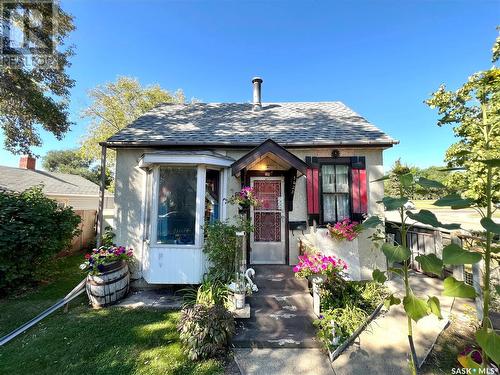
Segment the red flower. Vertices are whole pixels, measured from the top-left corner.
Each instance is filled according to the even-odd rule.
[[[91,255],[87,253],[86,255],[85,253],[85,259],[89,260],[88,259],[92,256]]]

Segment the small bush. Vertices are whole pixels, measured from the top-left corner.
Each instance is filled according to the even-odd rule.
[[[55,201],[44,196],[41,187],[35,187],[21,193],[13,192],[0,192],[0,293],[5,292],[9,289],[24,283],[31,283],[35,280],[37,272],[44,262],[62,250],[66,249],[71,243],[72,238],[79,233],[78,225],[81,219],[71,208],[62,207]]]
[[[197,360],[211,358],[224,355],[230,342],[235,330],[235,323],[232,314],[222,306],[218,305],[209,306],[197,304],[192,307],[183,309],[181,313],[181,318],[178,325],[178,330],[180,333],[180,339],[186,353],[191,360]]]
[[[192,287],[184,290],[184,306],[188,307],[196,305],[203,305],[209,307],[215,305],[219,305],[223,306],[227,303],[228,297],[228,289],[225,283],[216,279],[212,279],[205,275],[202,284],[197,288]]]
[[[241,248],[236,232],[239,230],[237,226],[231,225],[224,222],[216,221],[205,226],[205,231],[206,237],[205,239],[204,250],[210,263],[209,274],[217,273],[222,280],[229,281],[235,273],[236,252]]]

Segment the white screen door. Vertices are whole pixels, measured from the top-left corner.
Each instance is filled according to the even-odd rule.
[[[253,264],[285,264],[285,222],[284,199],[284,177],[251,177],[250,182],[255,191],[256,198],[262,203],[257,207],[253,207],[250,212],[254,229],[250,237],[250,248],[251,246],[250,261]]]

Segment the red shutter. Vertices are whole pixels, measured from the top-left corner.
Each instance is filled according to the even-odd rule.
[[[315,214],[319,214],[319,168],[307,168],[306,176],[307,192],[307,200],[308,214],[312,215]]]
[[[367,214],[367,202],[366,169],[356,169],[352,168],[352,193],[353,209],[353,213],[358,214]]]

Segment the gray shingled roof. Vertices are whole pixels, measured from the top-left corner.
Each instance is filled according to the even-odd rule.
[[[96,184],[80,176],[68,174],[49,172],[38,170],[33,170],[16,168],[4,166],[0,166],[0,190],[7,190],[20,192],[37,185],[43,185],[43,190],[46,195],[93,195],[98,196],[100,187]]]
[[[365,119],[340,102],[288,102],[264,104],[261,111],[252,111],[252,104],[222,103],[164,104],[153,109],[111,137],[107,141],[108,146],[126,146],[131,144],[170,145],[236,145],[255,146],[270,138],[283,146],[304,145],[355,145],[372,144],[389,146],[397,142],[370,123]]]

